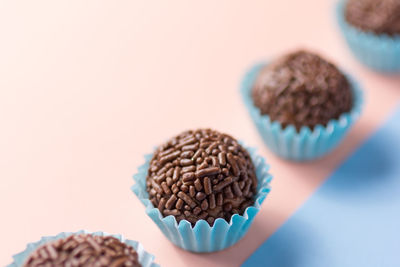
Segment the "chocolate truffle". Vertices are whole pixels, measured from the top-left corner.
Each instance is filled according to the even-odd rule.
[[[257,179],[253,163],[247,151],[231,136],[209,129],[199,129],[184,132],[166,142],[156,150],[150,163],[147,179],[147,190],[149,194],[149,198],[153,204],[164,216],[173,215],[177,221],[188,220],[193,226],[199,220],[204,219],[212,226],[216,218],[223,218],[229,222],[233,214],[243,214],[246,208],[253,205],[257,186]]]
[[[352,107],[352,90],[349,82],[343,74],[332,64],[323,59],[317,55],[309,52],[300,50],[296,52],[286,55],[273,62],[262,69],[252,89],[252,96],[255,106],[259,108],[262,115],[268,115],[272,121],[279,121],[284,129],[287,125],[293,125],[299,131],[302,126],[308,126],[311,130],[318,124],[326,126],[331,119],[338,119],[341,114],[349,111]]]
[[[379,34],[384,34],[393,35],[400,34],[400,0],[349,0],[346,5],[345,10],[345,17],[348,23],[363,31],[372,32]]]
[[[74,266],[78,267],[85,266],[103,266],[122,267],[124,266],[137,267],[141,266],[138,261],[138,255],[133,248],[113,237],[109,236],[98,236],[87,234],[82,234],[78,235],[74,235],[44,244],[34,251],[25,262],[24,267],[49,266]]]

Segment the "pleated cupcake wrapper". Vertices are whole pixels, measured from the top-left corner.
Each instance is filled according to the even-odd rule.
[[[371,32],[364,32],[356,28],[348,23],[345,18],[345,7],[347,0],[340,0],[336,9],[336,15],[340,29],[351,51],[359,61],[368,67],[377,71],[384,72],[400,72],[400,35],[395,36],[391,36],[384,34],[375,34]]]
[[[332,120],[328,122],[327,126],[318,125],[312,130],[308,127],[303,126],[298,133],[294,126],[290,125],[284,128],[278,121],[272,121],[268,115],[262,115],[259,109],[254,105],[251,94],[252,88],[261,70],[266,64],[258,64],[249,70],[242,82],[240,89],[244,103],[264,142],[272,151],[281,157],[292,160],[300,161],[311,160],[323,156],[337,146],[360,115],[363,101],[362,92],[357,82],[351,77],[346,75],[351,84],[354,98],[354,102],[352,110],[348,113],[344,113],[336,120]]]
[[[76,232],[64,232],[60,233],[55,236],[48,236],[42,237],[38,242],[29,243],[24,251],[17,254],[13,256],[13,262],[7,267],[18,267],[22,266],[28,258],[31,253],[39,247],[45,243],[60,239],[65,238],[71,235],[80,234],[90,234],[100,236],[111,236],[116,238],[122,242],[133,247],[138,254],[140,264],[144,267],[159,267],[159,265],[154,263],[154,256],[146,252],[141,244],[136,241],[129,240],[125,239],[122,235],[114,235],[102,232],[90,232],[83,230]]]
[[[233,245],[239,241],[246,233],[260,209],[262,203],[265,199],[270,191],[270,182],[272,177],[268,172],[269,167],[263,158],[257,155],[254,148],[250,148],[246,147],[242,144],[248,151],[255,167],[258,180],[257,192],[254,205],[245,209],[244,215],[234,214],[229,223],[225,220],[221,218],[216,219],[212,227],[204,220],[199,220],[193,227],[189,221],[185,220],[181,220],[178,224],[174,216],[163,217],[159,209],[154,207],[150,201],[146,188],[146,179],[150,161],[153,156],[150,154],[145,156],[145,164],[138,168],[138,173],[133,177],[135,182],[131,189],[146,207],[146,212],[157,225],[164,235],[175,245],[185,250],[200,253],[220,251]]]

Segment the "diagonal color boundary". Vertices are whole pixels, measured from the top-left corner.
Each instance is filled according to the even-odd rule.
[[[390,267],[400,267],[400,105],[389,120],[335,171],[329,179],[306,201],[304,205],[249,257],[242,266],[247,267],[267,266],[288,267],[354,267],[358,266],[369,267],[381,266]]]

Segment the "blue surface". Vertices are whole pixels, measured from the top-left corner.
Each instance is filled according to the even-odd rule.
[[[306,201],[304,205],[245,262],[242,266],[315,267],[370,267],[374,266],[395,267],[400,267],[400,106],[391,118],[333,173],[331,177]]]

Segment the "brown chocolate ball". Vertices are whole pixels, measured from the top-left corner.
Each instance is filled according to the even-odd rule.
[[[173,215],[177,221],[186,220],[193,225],[199,220],[204,219],[212,226],[216,218],[222,218],[229,221],[233,214],[243,214],[246,208],[253,205],[257,186],[257,179],[253,163],[247,151],[231,136],[209,129],[199,129],[184,132],[172,138],[159,147],[154,154],[149,167],[147,179],[147,190],[149,194],[149,198],[155,207],[159,209],[163,216]]]
[[[352,92],[350,84],[346,77],[332,64],[315,54],[301,50],[284,56],[273,62],[262,69],[252,89],[252,96],[255,106],[260,109],[261,114],[270,116],[271,121],[277,121],[281,123],[283,128],[289,125],[293,125],[299,131],[303,125],[312,129],[319,124],[326,126],[331,119],[338,119],[341,114],[349,112],[352,107]]]
[[[349,0],[346,5],[345,10],[345,17],[348,23],[361,30],[378,34],[384,34],[393,35],[400,34],[400,0]]]
[[[101,267],[112,266],[140,267],[141,266],[138,260],[138,254],[132,247],[111,236],[98,236],[87,234],[81,234],[77,235],[72,235],[66,238],[49,242],[41,246],[34,251],[25,262],[24,267],[55,266],[73,266],[82,267],[97,266]]]

